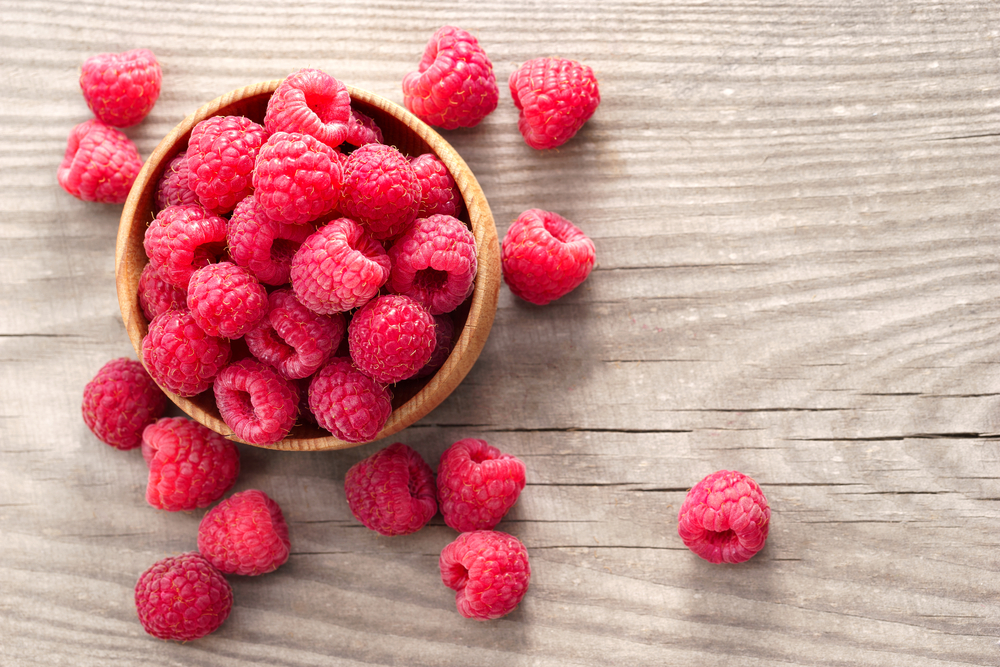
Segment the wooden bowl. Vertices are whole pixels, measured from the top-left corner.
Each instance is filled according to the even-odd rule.
[[[478,271],[473,292],[469,299],[452,313],[456,335],[450,355],[437,373],[428,378],[402,381],[390,387],[393,394],[393,411],[387,423],[374,439],[388,437],[419,420],[440,404],[459,384],[473,366],[485,343],[495,316],[501,274],[497,233],[488,203],[474,175],[458,153],[436,132],[405,109],[370,92],[349,88],[354,108],[374,119],[383,132],[384,142],[411,156],[433,151],[447,167],[462,193],[465,206],[459,217],[469,224],[477,241]],[[149,327],[138,302],[138,283],[141,272],[148,261],[143,246],[144,232],[155,215],[155,197],[158,180],[173,157],[186,148],[192,128],[203,119],[217,115],[243,115],[262,124],[268,99],[281,80],[275,80],[252,85],[230,92],[203,106],[180,123],[163,139],[143,166],[124,205],[116,245],[116,284],[121,313],[132,344],[141,360],[141,343]],[[299,422],[285,439],[267,447],[271,449],[308,451],[349,448],[363,444],[341,441],[320,428]],[[226,437],[238,440],[220,417],[212,391],[186,398],[165,392],[175,404],[192,418]]]

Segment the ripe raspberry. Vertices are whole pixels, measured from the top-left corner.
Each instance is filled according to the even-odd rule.
[[[355,313],[348,327],[348,340],[351,358],[360,370],[379,382],[390,384],[411,377],[428,362],[436,344],[433,318],[427,310],[412,298],[401,295],[384,295],[372,300]]]
[[[406,157],[395,147],[382,144],[366,144],[353,151],[345,160],[343,194],[339,209],[347,216],[361,223],[375,239],[383,240],[395,237],[415,218],[421,197],[420,184],[414,171]]]
[[[368,302],[388,279],[390,270],[390,261],[381,244],[373,239],[355,222],[347,218],[339,218],[322,227],[303,242],[292,258],[290,272],[291,285],[298,300],[316,313],[329,314],[351,310]]]
[[[383,143],[383,135],[381,130],[372,118],[352,108],[348,134],[345,141],[354,146],[361,146],[370,143]]]
[[[444,163],[435,155],[431,153],[425,153],[414,158],[410,161],[421,187],[421,199],[416,218],[424,218],[436,214],[448,215],[457,217],[463,201],[462,196],[453,178]]]
[[[326,73],[316,69],[301,69],[285,78],[270,97],[263,123],[270,133],[282,132],[308,134],[331,147],[337,147],[347,139],[351,119],[350,94],[345,84]]]
[[[509,228],[501,244],[502,277],[514,294],[534,304],[544,305],[567,294],[584,281],[593,267],[595,260],[595,247],[591,240],[579,229],[569,221],[557,214],[539,209],[531,209],[521,214]]]
[[[689,491],[680,509],[678,532],[685,545],[700,557],[712,563],[740,563],[746,561],[763,548],[769,531],[770,509],[762,491],[754,480],[740,472],[723,470],[708,475]]]
[[[455,598],[458,611],[463,617],[478,620],[488,620],[502,617],[515,609],[526,593],[530,580],[530,567],[527,550],[516,537],[497,531],[482,530],[463,533],[441,551],[439,566],[443,583],[456,592]]]
[[[267,314],[255,328],[245,334],[244,338],[251,353],[258,359],[274,367],[284,377],[290,379],[302,379],[310,376],[325,364],[343,340],[346,329],[346,319],[341,313],[335,313],[328,316],[315,313],[299,302],[290,289],[279,289],[269,294],[269,309]]]
[[[502,452],[481,439],[465,438],[454,443],[441,456],[437,473],[438,498],[442,515],[446,524],[460,532],[493,529],[513,506],[525,485],[525,465],[520,459]]]
[[[236,481],[240,467],[239,453],[235,444],[201,424],[186,418],[166,416],[147,426],[143,432],[142,453],[149,467],[146,500],[153,507],[169,511],[191,510],[206,507],[221,497]]]
[[[525,63],[509,77],[509,87],[515,105],[520,110],[518,128],[528,145],[536,149],[556,148],[571,139],[596,110],[600,102],[598,83],[591,68],[572,60],[556,58],[538,58]]]
[[[434,515],[437,511],[433,471],[418,453],[404,443],[394,443],[351,467],[345,477],[345,491],[348,504],[354,516],[368,528],[386,536],[410,534],[422,528]]]
[[[202,120],[192,129],[186,154],[189,173],[189,186],[194,190],[203,206],[216,213],[230,212],[236,204],[253,192],[252,177],[257,154],[268,137],[268,132],[259,124],[243,116],[214,116]]]
[[[434,350],[428,362],[412,377],[420,378],[432,375],[444,364],[450,354],[454,335],[454,322],[448,314],[434,315],[436,343]]]
[[[304,224],[316,219],[334,209],[340,197],[343,177],[341,158],[338,151],[310,135],[281,132],[276,132],[270,136],[258,153],[252,180],[257,199],[267,215],[275,220],[295,224]]]
[[[218,409],[223,420],[240,440],[254,445],[263,446],[274,444],[284,438],[294,425],[297,417],[299,400],[298,388],[288,380],[279,375],[274,368],[253,358],[246,358],[229,365],[218,374],[214,382],[214,392]]]
[[[187,161],[187,151],[182,151],[169,162],[157,185],[156,198],[156,204],[157,210],[161,210],[171,205],[191,205],[200,204],[200,200],[189,184],[189,171]]]
[[[262,284],[282,285],[288,282],[292,255],[313,232],[311,225],[290,224],[273,220],[265,214],[254,194],[243,199],[236,207],[229,221],[227,235],[229,253],[234,262],[250,270]]]
[[[151,321],[158,315],[172,308],[186,308],[186,288],[182,288],[172,285],[161,278],[152,264],[147,264],[141,273],[138,284],[138,298],[140,306],[147,321]]]
[[[143,429],[162,415],[166,408],[167,398],[146,371],[140,362],[126,358],[119,358],[106,363],[84,388],[82,408],[83,419],[87,426],[102,442],[121,450],[129,450],[141,445]]]
[[[215,631],[228,618],[233,602],[232,588],[222,574],[196,551],[166,558],[155,563],[140,576],[135,587],[135,604],[140,622],[147,633],[162,640],[189,641],[203,637]]]
[[[390,393],[387,388],[355,368],[348,358],[334,357],[314,376],[309,385],[308,405],[319,426],[331,432],[335,437],[346,442],[360,443],[372,441],[388,420],[392,410]]]
[[[124,203],[143,163],[133,142],[121,132],[95,119],[91,119],[74,127],[69,136],[64,157],[57,171],[57,180],[65,191],[83,201],[116,204]]]
[[[146,254],[161,278],[171,284],[186,290],[192,273],[198,268],[212,263],[222,254],[226,239],[226,221],[199,205],[178,205],[168,207],[159,212],[146,229],[143,244]]]
[[[193,396],[211,387],[217,374],[228,362],[230,354],[230,343],[227,339],[209,335],[199,328],[189,310],[171,309],[159,315],[150,322],[147,334],[143,339],[141,349],[143,362],[153,379],[162,387],[182,397]]]
[[[223,573],[250,576],[256,576],[274,571],[287,560],[290,554],[290,544],[288,528],[279,505],[260,490],[248,490],[234,494],[210,510],[202,519],[199,525],[197,541],[199,551],[210,563]]]
[[[433,215],[427,218],[419,218],[397,239],[388,252],[392,267],[388,283],[390,291],[412,297],[434,314],[438,314],[452,311],[472,293],[477,270],[476,240],[471,231],[458,219],[448,215]]]
[[[161,68],[153,53],[146,49],[136,49],[120,53],[105,53],[90,57],[83,63],[79,83],[88,106],[99,120],[109,125],[122,128],[137,124],[144,119],[153,107],[160,94],[162,79]]]
[[[196,324],[209,335],[232,339],[241,337],[265,316],[268,308],[268,296],[266,290],[248,270],[231,262],[218,262],[200,268],[193,272],[189,282],[186,303]]]
[[[447,129],[475,126],[498,106],[499,92],[491,61],[476,39],[469,33],[457,27],[445,26],[436,31],[427,44],[417,71],[408,73],[402,81],[405,107],[428,124]]]

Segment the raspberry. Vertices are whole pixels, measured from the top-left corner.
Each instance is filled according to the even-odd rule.
[[[476,241],[471,231],[460,221],[452,216],[439,214],[417,219],[396,241],[388,251],[392,267],[388,283],[390,291],[413,297],[434,315],[452,311],[472,293],[477,270]]]
[[[525,485],[525,466],[520,459],[502,452],[481,439],[465,438],[454,443],[441,456],[437,473],[438,498],[442,515],[446,524],[460,532],[493,529],[513,506]]]
[[[148,115],[158,98],[161,90],[162,76],[160,65],[152,52],[146,49],[136,49],[120,53],[105,53],[89,57],[83,64],[79,83],[88,106],[100,121],[115,127],[128,127],[139,123]]]
[[[159,315],[150,322],[147,334],[143,339],[141,349],[143,362],[153,379],[162,387],[179,396],[186,397],[193,396],[211,387],[216,375],[228,362],[230,354],[230,343],[227,339],[208,335],[196,323],[188,310],[171,309]]]
[[[421,200],[416,216],[421,219],[436,214],[448,215],[457,217],[461,208],[462,196],[453,178],[444,163],[435,155],[431,153],[425,153],[411,159],[410,163],[416,174],[421,187]]]
[[[273,366],[284,377],[290,379],[302,379],[310,376],[325,364],[343,340],[346,329],[346,319],[341,313],[335,313],[328,316],[315,313],[300,303],[290,289],[279,289],[268,295],[269,309],[267,314],[257,326],[243,337],[251,353],[260,360]]]
[[[290,554],[290,543],[287,524],[278,504],[261,491],[252,489],[234,494],[210,510],[202,519],[199,525],[197,541],[199,551],[211,564],[223,573],[250,576],[256,576],[273,571],[286,562]]]
[[[187,205],[200,204],[200,200],[190,185],[186,151],[182,151],[171,160],[158,182],[156,194],[156,208],[161,210],[171,205]]]
[[[500,618],[515,609],[527,591],[530,579],[530,567],[527,550],[516,537],[497,531],[482,530],[463,533],[441,551],[439,566],[443,583],[448,587],[456,591],[455,598],[458,611],[463,617],[478,620],[487,620]]]
[[[198,268],[214,262],[223,251],[226,238],[226,221],[199,205],[177,205],[167,207],[158,213],[146,229],[143,243],[146,254],[162,279],[173,285],[186,289],[192,273]]]
[[[361,146],[370,143],[383,143],[383,135],[381,130],[372,118],[352,108],[348,134],[345,141],[354,146]]]
[[[454,322],[448,314],[434,315],[436,343],[434,350],[429,360],[413,377],[418,378],[430,376],[436,372],[444,363],[450,354],[454,333]]]
[[[593,267],[595,260],[595,247],[591,240],[579,229],[569,221],[557,214],[537,209],[531,209],[521,214],[509,228],[501,244],[501,259],[503,279],[515,295],[537,305],[544,305],[567,294],[584,281]]]
[[[214,382],[214,392],[218,409],[223,420],[241,440],[254,445],[265,446],[278,442],[285,437],[294,425],[297,417],[299,399],[298,388],[270,366],[252,358],[246,358],[229,365],[218,374]]]
[[[685,545],[700,557],[712,563],[740,563],[749,559],[764,547],[769,528],[770,510],[761,488],[753,479],[739,472],[722,470],[708,475],[689,491],[680,509],[678,532]]]
[[[236,207],[229,221],[227,235],[229,253],[234,262],[249,269],[261,283],[272,285],[281,285],[288,282],[292,256],[304,240],[314,232],[310,225],[290,224],[276,221],[267,216],[254,195],[242,200]]]
[[[340,197],[343,176],[340,154],[334,149],[309,134],[277,132],[270,136],[258,153],[252,181],[257,199],[267,215],[275,220],[295,224],[303,224],[316,219],[335,208]]]
[[[528,146],[537,149],[547,149],[559,146],[571,139],[595,111],[600,102],[598,83],[591,68],[572,60],[557,58],[538,58],[525,63],[509,77],[509,87],[515,106],[520,110],[518,128]]]
[[[221,497],[236,481],[240,467],[239,453],[234,443],[197,422],[182,417],[164,417],[149,425],[143,430],[142,453],[149,467],[146,500],[153,507],[169,511],[191,510],[206,507]]]
[[[355,368],[348,358],[334,357],[312,377],[308,392],[308,405],[319,426],[331,432],[335,437],[346,442],[360,443],[372,441],[385,424],[392,412],[391,395],[387,388]]]
[[[395,237],[415,218],[421,196],[420,184],[414,171],[406,157],[395,147],[382,144],[367,144],[356,149],[347,157],[344,168],[343,198],[340,203],[340,210],[347,216],[360,222],[375,239],[383,240]]]
[[[427,310],[412,298],[401,295],[385,295],[375,299],[356,311],[348,327],[348,340],[351,358],[360,370],[379,382],[390,384],[411,377],[425,365],[433,352],[436,341],[433,318]]]
[[[381,244],[373,239],[353,220],[340,217],[321,228],[303,242],[292,258],[290,272],[291,285],[298,300],[316,313],[325,314],[348,311],[366,303],[377,294],[379,289],[388,280],[391,262]]]
[[[177,556],[165,558],[155,563],[140,576],[135,587],[135,604],[140,622],[147,633],[162,640],[189,641],[203,637],[215,631],[228,618],[233,602],[232,589],[224,576],[201,555],[194,551]]]
[[[64,157],[57,171],[57,180],[65,191],[83,201],[116,204],[124,203],[143,163],[133,142],[121,132],[95,119],[91,119],[74,127],[69,136]]]
[[[348,136],[351,118],[350,95],[345,84],[326,73],[316,69],[301,69],[285,78],[269,99],[264,120],[265,126],[270,133],[285,132],[309,134],[330,147],[338,147]]]
[[[147,321],[151,321],[158,315],[172,308],[186,308],[186,289],[175,286],[162,279],[152,264],[146,264],[140,275],[137,292],[140,306]]]
[[[379,451],[351,467],[346,474],[344,486],[348,504],[354,516],[368,528],[386,536],[408,535],[422,528],[437,512],[433,472],[420,454],[405,444],[397,442]]]
[[[143,429],[162,415],[166,408],[166,397],[146,371],[140,362],[126,358],[119,358],[106,363],[84,388],[82,408],[83,419],[87,426],[102,442],[121,450],[129,450],[141,445]]]
[[[248,270],[231,262],[219,262],[202,267],[193,272],[189,282],[186,303],[196,324],[209,335],[232,339],[241,337],[265,316],[268,308],[268,296],[266,290]]]
[[[457,27],[445,26],[436,31],[428,42],[416,72],[410,72],[401,80],[405,106],[414,114],[429,124],[446,129],[475,126],[498,106],[499,92],[491,61],[476,39],[468,32]]]
[[[243,116],[214,116],[202,120],[192,129],[186,154],[189,173],[189,186],[194,190],[203,206],[213,212],[222,213],[231,211],[237,203],[253,192],[252,177],[257,154],[267,138],[268,132],[259,124]]]

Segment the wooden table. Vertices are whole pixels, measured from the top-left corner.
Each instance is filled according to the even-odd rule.
[[[9,665],[924,665],[1000,665],[1000,6],[989,0],[869,0],[567,3],[515,0],[450,3],[361,2],[239,3],[0,0],[0,450],[0,664]],[[519,536],[531,551],[532,585],[520,607],[502,620],[482,624],[460,618],[437,570],[438,553],[456,534],[439,519],[410,537],[382,538],[353,520],[342,493],[345,470],[389,441],[337,452],[279,453],[241,446],[243,468],[236,489],[260,488],[279,501],[290,523],[294,554],[278,572],[258,578],[231,578],[237,604],[219,632],[187,645],[150,638],[137,621],[131,594],[139,573],[164,556],[192,550],[201,514],[153,511],[144,501],[145,466],[138,451],[114,451],[93,437],[79,416],[82,387],[108,359],[133,355],[121,321],[114,286],[114,245],[120,207],[79,202],[58,188],[55,175],[70,129],[90,116],[77,87],[78,65],[92,54],[147,46],[157,54],[164,71],[163,94],[148,120],[128,131],[144,157],[183,115],[228,90],[311,66],[401,103],[401,77],[416,67],[429,35],[449,23],[477,34],[501,82],[501,106],[475,129],[443,133],[477,173],[502,234],[521,211],[538,206],[575,221],[597,244],[598,267],[577,291],[544,308],[518,301],[504,286],[492,335],[472,372],[445,404],[397,436],[433,462],[457,438],[480,437],[526,461],[529,485],[500,528]],[[741,470],[761,483],[773,510],[766,549],[742,566],[712,566],[685,549],[676,532],[677,512],[688,488],[719,468]],[[537,152],[523,144],[505,81],[519,63],[542,54],[575,58],[595,68],[603,102],[581,134],[559,150]]]

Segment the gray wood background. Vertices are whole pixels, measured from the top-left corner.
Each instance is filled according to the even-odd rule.
[[[266,2],[0,0],[0,665],[750,665],[997,665],[1000,654],[1000,10],[993,0],[663,0],[584,3],[553,0]],[[476,33],[494,64],[502,89],[501,106],[476,129],[444,133],[476,172],[502,232],[524,208],[545,207],[574,221],[596,241],[598,266],[581,289],[543,309],[519,302],[503,287],[495,325],[479,362],[458,390],[433,413],[397,436],[432,462],[459,437],[481,437],[527,462],[529,481],[520,501],[501,526],[529,547],[534,579],[521,607],[502,620],[482,624],[460,618],[436,568],[438,553],[456,534],[438,518],[416,535],[385,539],[359,526],[343,499],[343,474],[388,441],[339,452],[278,453],[242,447],[243,472],[235,489],[260,488],[279,501],[290,523],[294,555],[278,572],[259,578],[233,578],[236,606],[219,632],[187,645],[151,639],[137,622],[131,595],[138,574],[161,557],[193,549],[200,512],[169,514],[146,506],[142,455],[108,449],[90,434],[79,415],[82,386],[111,358],[132,355],[115,296],[113,251],[120,207],[79,202],[60,190],[55,177],[70,129],[90,116],[77,86],[79,64],[93,53],[150,47],[164,66],[163,94],[148,120],[129,131],[144,158],[183,115],[226,91],[311,66],[401,103],[400,81],[417,63],[430,33],[448,23]],[[741,566],[711,566],[688,551],[676,536],[676,513],[687,489],[710,471],[738,469],[758,479],[773,507],[772,531],[765,550]],[[604,101],[582,133],[559,150],[538,153],[522,143],[505,80],[522,61],[542,55],[570,56],[595,68]]]

